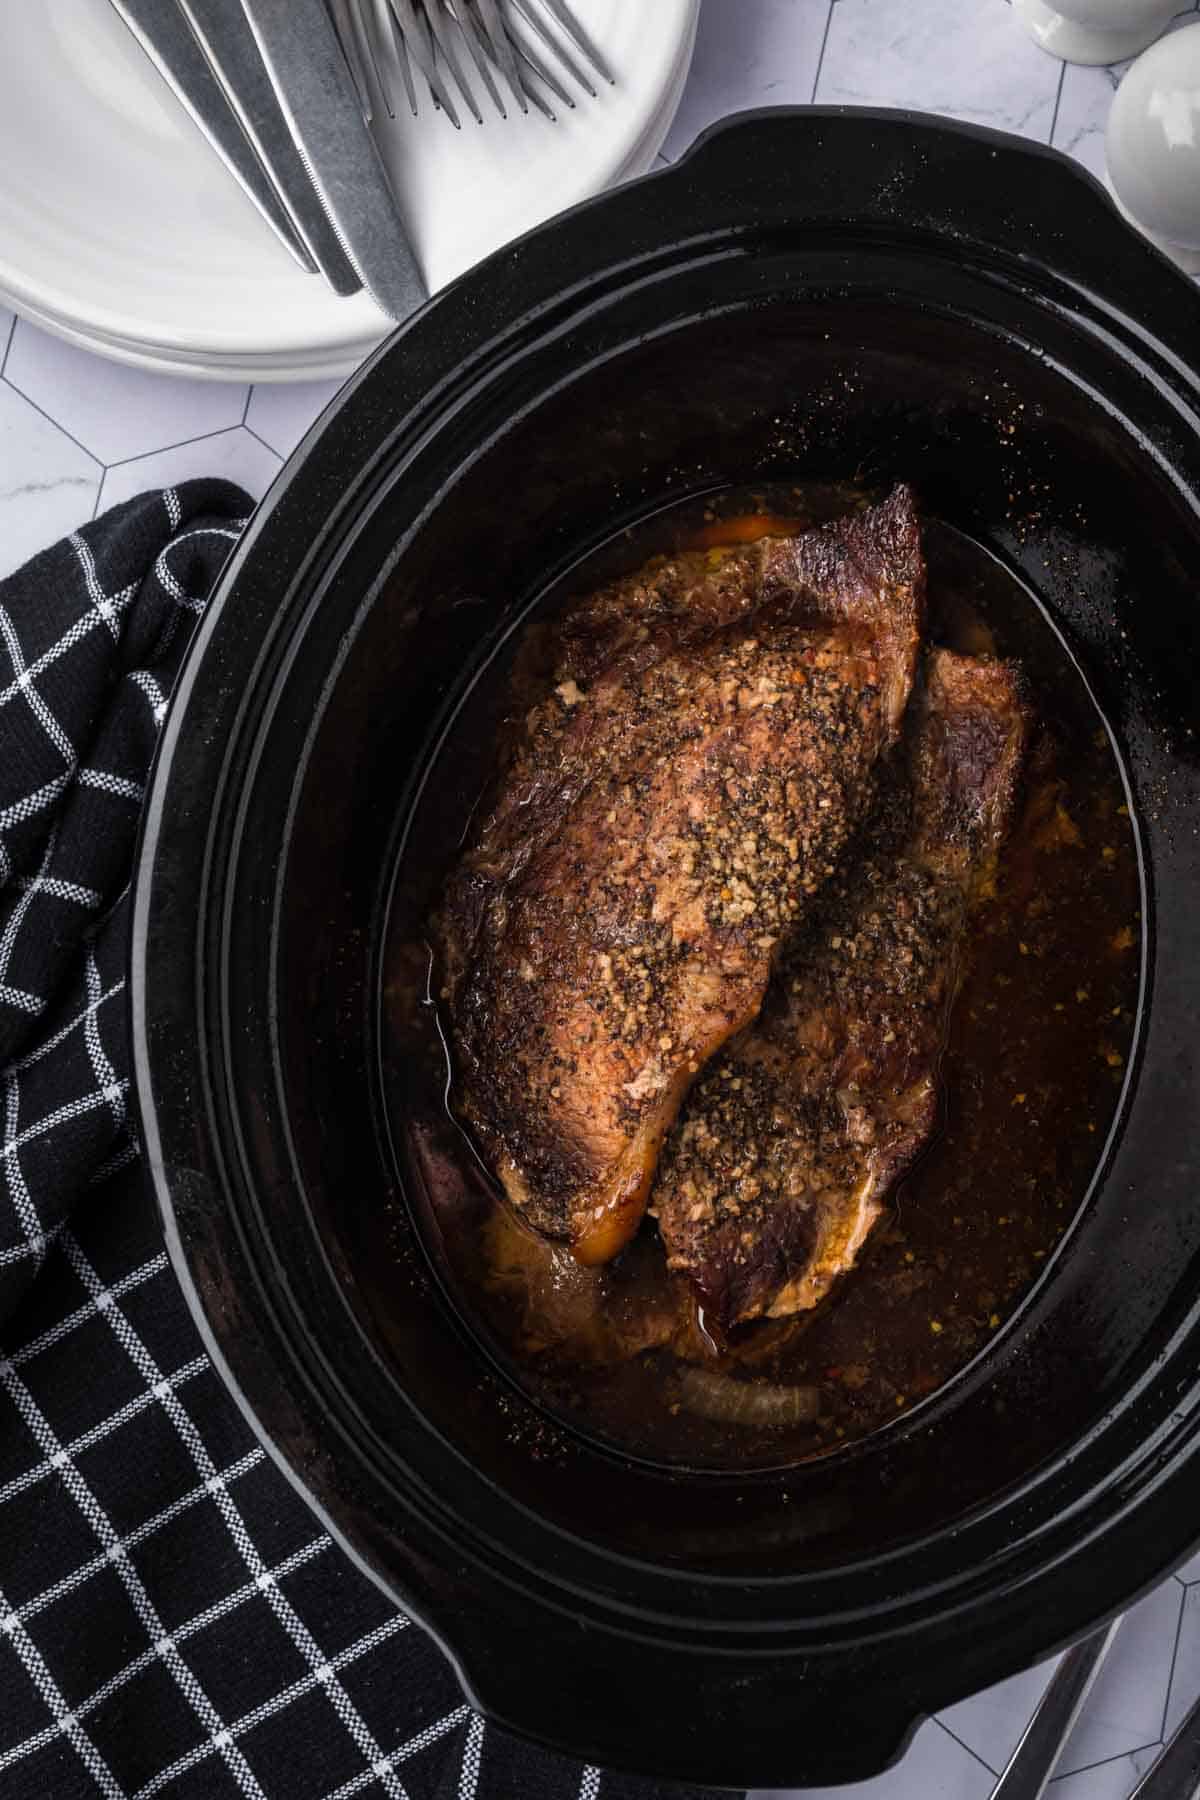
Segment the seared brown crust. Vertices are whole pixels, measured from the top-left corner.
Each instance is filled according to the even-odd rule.
[[[925,574],[914,497],[908,485],[900,484],[880,503],[794,535],[764,535],[741,549],[694,551],[652,561],[645,568],[576,602],[557,630],[556,681],[589,682],[619,659],[641,665],[758,614],[768,605],[772,616],[797,624],[856,623],[870,635],[904,633],[915,618],[918,628],[923,620]]]
[[[926,1143],[936,1119],[938,1069],[972,896],[985,881],[1009,821],[1028,732],[1028,718],[1013,668],[936,651],[928,658],[926,683],[901,768],[888,777],[863,850],[834,878],[810,927],[790,945],[764,1016],[704,1071],[666,1148],[652,1204],[672,1267],[688,1274],[710,1316],[725,1327],[760,1316],[782,1317],[814,1306],[852,1263],[881,1211],[888,1190]]]
[[[786,541],[768,539],[718,563],[685,558],[597,594],[574,610],[563,629],[556,690],[529,715],[523,743],[449,889],[442,934],[464,1111],[521,1216],[593,1263],[614,1255],[640,1221],[662,1141],[692,1080],[711,1055],[759,1011],[778,942],[809,910],[870,805],[873,767],[895,740],[917,659],[924,571],[912,497],[901,488],[879,507]]]

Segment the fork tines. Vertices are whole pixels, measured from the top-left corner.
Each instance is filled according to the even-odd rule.
[[[597,91],[584,66],[588,64],[603,81],[613,83],[611,71],[564,0],[330,0],[340,13],[350,4],[357,8],[357,29],[348,59],[364,91],[364,108],[370,110],[372,84],[389,112],[403,102],[417,115],[418,93],[414,65],[435,103],[457,127],[461,123],[450,91],[453,87],[476,122],[483,117],[467,74],[469,64],[500,117],[508,117],[499,76],[521,113],[534,106],[552,121],[556,117],[551,100],[574,108],[570,83],[594,99]]]

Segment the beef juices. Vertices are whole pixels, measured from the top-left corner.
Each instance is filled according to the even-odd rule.
[[[935,523],[924,532],[930,560],[928,620],[921,624],[921,546],[911,497],[902,490],[880,506],[844,490],[804,488],[730,495],[663,514],[609,545],[546,597],[464,702],[413,828],[419,855],[446,871],[428,1008],[416,1004],[412,980],[394,981],[387,1023],[413,1134],[439,1158],[426,1227],[464,1315],[545,1406],[583,1429],[655,1459],[723,1467],[818,1455],[881,1424],[932,1391],[981,1347],[1027,1288],[1079,1202],[1116,1096],[1136,985],[1136,871],[1119,776],[1095,707],[1037,605],[987,553]],[[807,725],[814,850],[793,891],[793,910],[752,945],[745,867],[703,892],[696,964],[716,952],[715,1014],[730,1025],[693,1045],[676,1092],[654,1087],[671,1059],[643,1028],[654,1005],[686,1006],[692,957],[673,1000],[640,949],[682,891],[647,847],[692,825],[751,862],[759,847],[735,843],[740,786],[704,793],[697,820],[679,798],[710,747],[747,740],[766,773],[779,670],[819,644],[835,647],[829,684],[841,694],[823,792],[812,761],[825,756],[812,698],[786,715],[798,743]],[[609,955],[622,1012],[601,1079],[565,1084],[553,1065],[571,1038],[560,1024],[592,989],[560,977],[574,955]],[[616,870],[608,917],[586,897],[565,931],[538,963],[515,952],[553,867],[561,895],[589,895]],[[636,1182],[602,1205],[604,1158],[589,1141],[596,1097],[634,1087],[610,1107],[617,1163],[633,1142]],[[762,953],[753,975],[720,991],[725,942]],[[545,1109],[522,1100],[521,1076],[544,1059]],[[880,736],[869,754],[839,746],[867,717]],[[396,967],[424,967],[429,955],[410,940],[392,944]],[[723,691],[774,701],[721,711]],[[733,994],[759,1002],[737,1030]],[[447,816],[446,793],[462,794],[462,817]],[[704,701],[687,724],[690,683]],[[602,1229],[586,1244],[589,1202]],[[605,810],[586,802],[607,781]]]

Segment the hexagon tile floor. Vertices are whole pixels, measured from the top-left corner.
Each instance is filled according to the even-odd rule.
[[[714,117],[749,106],[810,101],[913,106],[1020,132],[1060,147],[1102,174],[1104,124],[1120,71],[1065,67],[1040,52],[1017,28],[1007,0],[704,0],[694,68],[663,153],[672,160]],[[101,361],[0,310],[0,576],[82,519],[143,489],[201,474],[225,474],[261,497],[297,440],[335,390],[335,384],[248,388],[153,376]],[[1199,1556],[1131,1611],[1069,1746],[1052,1791],[1061,1800],[1124,1800],[1200,1689],[1200,1560]],[[819,1791],[844,1800],[986,1800],[1050,1673],[1050,1663],[956,1706],[923,1727],[900,1768],[858,1788]],[[1180,19],[1200,12],[1200,0],[1191,0]]]

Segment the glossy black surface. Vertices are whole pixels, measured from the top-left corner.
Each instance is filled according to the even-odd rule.
[[[258,1428],[355,1557],[439,1635],[480,1705],[506,1724],[594,1760],[727,1785],[795,1785],[871,1775],[902,1749],[921,1715],[1037,1659],[1129,1601],[1190,1547],[1200,1516],[1200,1201],[1196,1180],[1200,813],[1194,680],[1200,661],[1200,294],[1119,221],[1098,187],[1064,159],[1023,142],[915,116],[815,109],[751,114],[710,134],[678,167],[585,206],[496,256],[436,300],[372,359],[298,451],[257,516],[202,626],[168,721],[147,819],[135,918],[134,1038],[145,1139],[175,1262],[205,1334]],[[538,591],[621,521],[705,486],[790,476],[914,481],[925,508],[991,547],[1037,589],[1073,643],[1127,757],[1145,859],[1145,1002],[1125,1110],[1080,1221],[1023,1310],[980,1362],[909,1417],[831,1460],[769,1475],[681,1476],[564,1439],[483,1363],[428,1272],[381,1115],[376,1023],[380,926],[413,785],[466,679]],[[420,909],[431,873],[401,861],[402,897]]]

